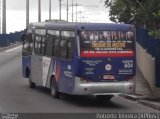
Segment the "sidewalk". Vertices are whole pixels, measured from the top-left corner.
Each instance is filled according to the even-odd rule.
[[[0,51],[2,51],[6,49],[14,47],[19,45],[22,44],[21,42],[17,42],[13,44],[8,45],[10,46],[4,47],[0,47]]]
[[[120,96],[134,101],[138,101],[137,102],[147,106],[151,107],[155,109],[160,110],[160,99],[157,99],[152,96],[152,92],[148,84],[141,73],[138,67],[137,69],[135,83],[135,95],[120,95]]]

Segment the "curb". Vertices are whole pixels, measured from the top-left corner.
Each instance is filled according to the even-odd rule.
[[[136,101],[141,104],[152,108],[158,110],[160,110],[160,101],[156,101],[156,98],[152,98],[154,97],[150,98],[152,97],[146,95],[145,96],[131,95],[122,94],[118,96],[120,96],[120,97],[134,101]]]
[[[20,42],[13,44],[6,47],[4,47],[0,48],[0,52],[1,51],[5,50],[9,48],[13,48],[13,47],[23,44]]]
[[[154,109],[159,110],[160,110],[160,104],[158,105],[155,103],[151,101],[141,100],[139,100],[138,103],[140,103],[146,106],[148,106]]]
[[[148,96],[144,96],[132,95],[131,95],[122,94],[118,96],[122,97],[133,101],[141,100],[144,100],[148,98]]]

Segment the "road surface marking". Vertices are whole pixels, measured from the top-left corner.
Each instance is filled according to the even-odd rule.
[[[12,49],[6,51],[7,53],[15,50],[22,47],[23,46],[18,46],[20,47],[16,47]]]

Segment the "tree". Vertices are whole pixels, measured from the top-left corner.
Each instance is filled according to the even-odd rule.
[[[159,29],[160,21],[160,0],[105,0],[105,6],[110,8],[109,14],[111,22],[112,21],[118,23],[126,23],[135,24],[139,26],[143,26],[147,28],[152,30]]]
[[[134,6],[132,6],[132,4],[130,0],[106,0],[105,3],[106,6],[110,8],[110,14],[109,12],[110,20],[117,23],[121,22],[120,23],[122,22],[125,23],[133,23]]]

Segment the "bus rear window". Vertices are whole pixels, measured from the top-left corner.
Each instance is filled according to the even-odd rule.
[[[123,56],[133,56],[134,54],[134,32],[132,31],[81,31],[80,36],[80,41],[81,47],[80,45],[81,51],[81,56],[84,57],[106,57],[106,56],[110,57]]]

